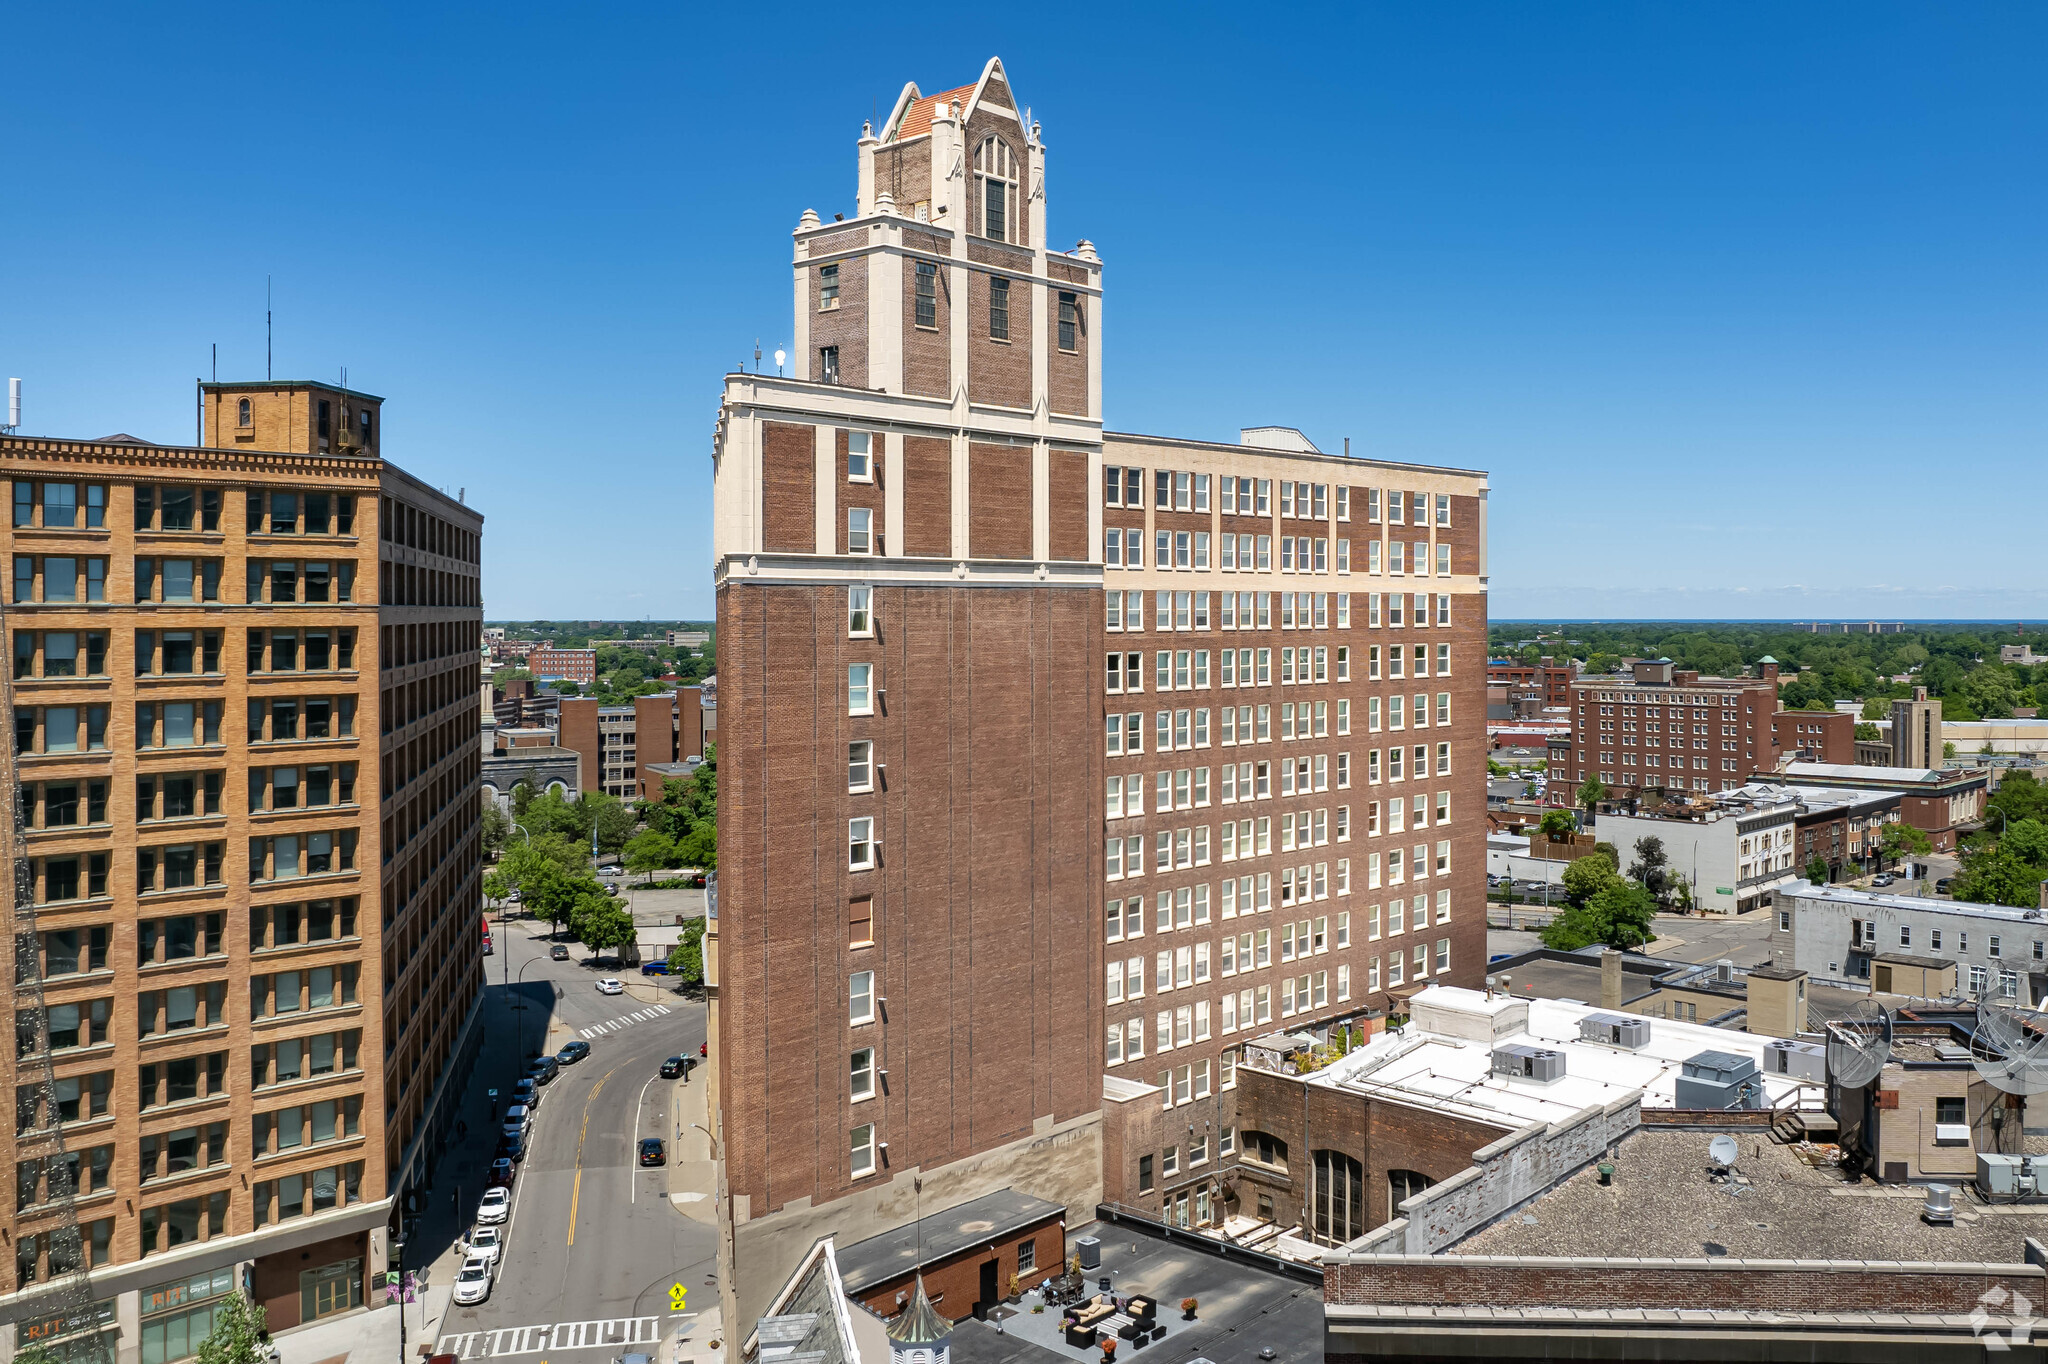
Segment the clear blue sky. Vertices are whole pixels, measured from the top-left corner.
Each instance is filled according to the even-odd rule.
[[[190,440],[192,389],[217,341],[223,378],[262,375],[264,275],[275,276],[277,375],[351,379],[387,399],[387,455],[486,512],[486,609],[492,617],[708,616],[709,445],[722,372],[789,333],[788,235],[802,209],[850,210],[859,123],[913,77],[927,92],[971,80],[994,52],[1046,128],[1052,241],[1095,240],[1106,262],[1105,386],[1112,429],[1230,440],[1241,424],[1294,423],[1327,448],[1491,470],[1493,613],[1511,616],[2048,616],[2040,533],[2048,423],[2048,9],[2041,5],[1512,5],[1154,10],[1005,10],[1007,25],[887,8],[869,28],[794,7],[22,7],[10,12],[0,106],[0,372],[27,380],[29,433]]]

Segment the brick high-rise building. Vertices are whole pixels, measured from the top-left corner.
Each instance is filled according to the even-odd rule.
[[[993,60],[974,84],[929,97],[908,86],[883,124],[862,134],[855,211],[828,223],[807,210],[795,234],[796,378],[729,374],[714,453],[719,664],[720,892],[710,962],[712,1075],[725,1163],[722,1290],[733,1329],[745,1330],[789,1267],[827,1229],[848,1240],[910,1220],[917,1176],[926,1212],[1011,1185],[1087,1212],[1104,1195],[1172,1218],[1216,1224],[1233,1207],[1190,1199],[1193,1177],[1235,1165],[1233,1064],[1244,1041],[1383,1010],[1423,981],[1477,984],[1484,971],[1485,476],[1324,454],[1290,429],[1253,428],[1235,445],[1102,432],[1100,259],[1085,240],[1069,253],[1047,247],[1043,142]]]
[[[277,1329],[359,1305],[384,1270],[403,1197],[419,1184],[473,1045],[481,977],[477,831],[481,517],[377,457],[378,399],[320,384],[202,385],[202,448],[13,437],[0,440],[13,500],[8,605],[16,774],[25,815],[29,903],[13,907],[21,958],[1,980],[18,1035],[4,1082],[16,1120],[0,1130],[0,1166],[19,1177],[0,1310],[16,1345],[100,1334],[118,1362],[187,1355],[216,1298],[247,1279]],[[61,1307],[78,1244],[98,1310],[81,1321]]]
[[[1623,800],[1647,792],[1714,792],[1779,772],[1781,756],[1776,663],[1762,662],[1757,677],[1717,678],[1674,668],[1669,659],[1637,661],[1630,676],[1583,676],[1571,682],[1571,742],[1569,748],[1551,747],[1549,802],[1570,806],[1587,778],[1598,778],[1611,798]]]

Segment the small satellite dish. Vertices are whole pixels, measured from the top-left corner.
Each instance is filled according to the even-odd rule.
[[[1876,1079],[1889,1057],[1892,1039],[1892,1019],[1888,1010],[1868,998],[1858,1000],[1841,1016],[1825,1022],[1827,1071],[1834,1084],[1847,1088],[1861,1088]]]
[[[1712,1163],[1717,1167],[1725,1169],[1734,1165],[1739,1153],[1739,1147],[1734,1138],[1726,1135],[1716,1135],[1709,1143],[1709,1156]]]
[[[1979,1001],[1977,1026],[1971,1041],[1972,1060],[1979,1074],[1989,1083],[2004,1092],[2025,1096],[2048,1090],[2048,1016],[1999,1001]]]

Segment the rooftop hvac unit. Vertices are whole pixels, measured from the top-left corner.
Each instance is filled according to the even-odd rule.
[[[1683,1062],[1682,1073],[1675,1085],[1675,1108],[1704,1110],[1757,1109],[1764,1106],[1764,1081],[1755,1061],[1747,1057],[1716,1051],[1704,1051]]]
[[[1493,1055],[1493,1072],[1497,1075],[1531,1079],[1541,1083],[1551,1083],[1563,1077],[1566,1069],[1566,1055],[1560,1051],[1521,1044],[1508,1044],[1495,1048]]]
[[[1608,1012],[1594,1012],[1583,1017],[1580,1022],[1581,1040],[1633,1049],[1637,1049],[1647,1044],[1650,1037],[1650,1020],[1644,1017]]]
[[[1822,1045],[1782,1039],[1769,1042],[1763,1050],[1763,1069],[1765,1073],[1787,1076],[1794,1079],[1826,1082],[1826,1049]]]
[[[2020,1197],[2036,1193],[2038,1180],[2032,1158],[2023,1156],[1985,1153],[1977,1154],[1977,1182],[1981,1192],[1988,1197]]]

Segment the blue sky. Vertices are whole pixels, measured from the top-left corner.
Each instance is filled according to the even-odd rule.
[[[1245,424],[1293,423],[1329,448],[1492,471],[1492,611],[1502,617],[2048,616],[2038,534],[2048,442],[2047,10],[2037,5],[1590,6],[1505,4],[1003,12],[1015,21],[980,26],[949,10],[849,27],[844,9],[704,7],[23,7],[9,16],[10,75],[0,86],[0,371],[26,380],[28,433],[190,440],[192,390],[218,341],[222,377],[262,375],[264,276],[275,277],[277,375],[332,378],[386,396],[386,454],[486,512],[486,609],[493,618],[709,615],[709,442],[722,372],[789,334],[788,235],[803,208],[850,209],[859,123],[912,78],[928,91],[970,81],[994,52],[1046,129],[1051,240],[1093,239],[1106,260],[1105,395],[1112,429],[1229,440]]]

